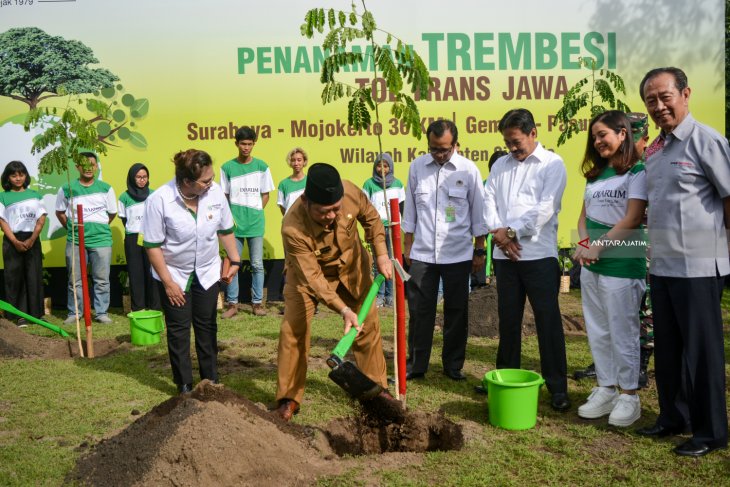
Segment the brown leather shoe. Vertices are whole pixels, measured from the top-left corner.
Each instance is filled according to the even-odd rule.
[[[283,421],[288,422],[291,420],[292,416],[298,413],[300,409],[299,405],[296,401],[289,399],[284,398],[279,401],[279,406],[275,412]]]
[[[267,312],[263,305],[260,303],[252,303],[252,310],[254,315],[257,316],[266,316]]]
[[[236,303],[226,303],[225,308],[226,306],[226,310],[221,314],[221,318],[224,319],[229,319],[237,315],[238,311],[238,307]]]

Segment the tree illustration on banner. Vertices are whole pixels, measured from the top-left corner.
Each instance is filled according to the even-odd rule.
[[[0,35],[0,95],[25,103],[30,109],[24,124],[25,130],[40,127],[42,134],[34,138],[32,154],[42,154],[38,169],[39,174],[62,173],[67,167],[69,160],[82,165],[86,162],[79,154],[79,149],[92,150],[106,155],[105,145],[117,145],[121,140],[143,150],[148,144],[144,136],[136,130],[137,121],[145,116],[149,109],[149,101],[124,92],[123,85],[116,83],[120,79],[107,69],[90,67],[98,62],[91,49],[79,41],[52,36],[37,27],[11,28]],[[42,102],[53,98],[67,101],[63,106],[38,106]],[[74,105],[83,106],[87,113],[82,114]]]

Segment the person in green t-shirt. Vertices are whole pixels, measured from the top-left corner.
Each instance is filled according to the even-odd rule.
[[[577,412],[580,417],[592,419],[608,415],[609,424],[622,427],[631,425],[640,418],[641,408],[637,392],[640,366],[639,311],[645,288],[646,265],[644,239],[640,228],[647,202],[646,174],[633,140],[630,121],[622,111],[611,110],[594,117],[588,128],[589,135],[582,167],[583,173],[587,180],[583,206],[578,224],[580,240],[574,257],[583,267],[580,280],[584,315],[589,342],[595,365],[598,385]]]
[[[0,183],[5,191],[0,194],[0,227],[4,234],[2,248],[4,267],[5,299],[20,311],[38,318],[44,315],[43,301],[43,268],[41,243],[38,238],[46,220],[46,212],[39,194],[28,188],[31,178],[25,165],[19,161],[11,161],[6,166],[0,178]],[[17,323],[19,327],[26,326],[26,320],[20,317]]]
[[[264,209],[269,200],[269,192],[275,189],[269,166],[263,161],[253,157],[252,152],[257,140],[257,133],[250,127],[245,126],[238,129],[235,134],[236,144],[239,152],[237,157],[223,164],[221,168],[221,186],[229,201],[235,224],[235,235],[239,253],[242,252],[244,241],[248,242],[250,266],[252,278],[251,293],[252,311],[255,316],[265,316],[267,312],[262,303],[265,273],[263,265],[263,237],[265,229]],[[237,273],[228,285],[226,292],[226,309],[221,315],[223,319],[234,317],[238,313],[239,293],[239,279]]]
[[[109,278],[112,249],[112,237],[110,225],[117,212],[116,196],[112,187],[107,183],[97,179],[98,159],[96,154],[85,151],[86,164],[76,166],[79,173],[79,178],[61,187],[58,192],[56,202],[56,215],[61,225],[67,228],[66,260],[68,279],[67,308],[69,313],[65,324],[76,323],[78,310],[83,310],[83,301],[78,244],[78,231],[71,227],[78,224],[77,204],[81,204],[83,208],[84,243],[88,261],[91,265],[91,274],[93,282],[93,296],[96,321],[107,324],[113,322],[107,315],[110,298],[110,285]]]

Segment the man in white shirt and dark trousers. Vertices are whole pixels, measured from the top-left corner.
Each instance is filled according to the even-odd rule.
[[[493,255],[498,297],[499,332],[500,338],[496,364],[497,368],[520,368],[522,320],[526,296],[529,300],[534,312],[541,360],[541,372],[552,395],[551,406],[560,412],[569,409],[570,403],[567,394],[567,369],[564,336],[558,298],[560,272],[557,257],[557,219],[566,182],[566,172],[562,159],[554,153],[545,149],[536,139],[537,131],[532,114],[523,108],[508,111],[501,120],[498,127],[509,153],[495,163],[485,185],[486,220],[496,246]]]
[[[407,379],[423,378],[428,369],[434,330],[439,279],[443,279],[444,303],[443,348],[442,352],[443,374],[454,380],[466,379],[461,370],[464,363],[468,332],[469,273],[485,265],[485,236],[487,228],[483,218],[484,202],[480,174],[475,164],[457,153],[458,130],[452,121],[439,120],[430,124],[427,130],[428,153],[415,159],[410,166],[402,225],[405,245],[404,253],[411,277],[407,286],[409,311],[408,360]]]

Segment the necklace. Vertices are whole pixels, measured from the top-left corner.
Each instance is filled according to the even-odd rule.
[[[189,201],[193,200],[199,197],[197,196],[199,195],[192,196],[190,197],[185,195],[182,191],[180,187],[179,183],[176,183],[177,188],[180,195],[184,200]]]

